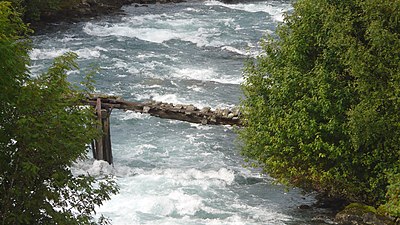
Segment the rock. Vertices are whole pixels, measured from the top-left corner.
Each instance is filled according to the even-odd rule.
[[[235,115],[233,113],[229,113],[227,116],[228,119],[232,119]]]
[[[226,109],[222,110],[222,115],[223,117],[227,117],[230,112],[230,110],[229,109]]]
[[[395,223],[391,219],[377,214],[376,209],[370,206],[365,205],[357,203],[353,203],[345,207],[345,209],[341,211],[336,215],[335,220],[338,224],[345,225],[394,225]]]
[[[297,207],[299,208],[298,209],[306,210],[311,209],[311,206],[307,205],[301,205]]]
[[[186,110],[190,111],[194,111],[198,109],[196,107],[192,105],[188,105],[186,108]]]
[[[154,4],[159,3],[155,0],[139,0],[139,3],[142,4]]]
[[[312,205],[317,208],[330,209],[336,211],[338,211],[344,208],[345,208],[345,206],[351,203],[343,199],[337,198],[332,198],[324,194],[319,194],[316,196],[317,202]]]
[[[236,116],[239,116],[240,114],[240,109],[235,107],[235,108],[232,109],[232,113]]]
[[[310,220],[319,224],[338,224],[334,222],[330,216],[324,215],[317,215],[315,216]]]
[[[201,109],[201,113],[206,113],[210,112],[211,108],[209,107],[204,107]]]
[[[217,122],[215,116],[213,116],[215,115],[211,116],[210,121],[216,123]]]
[[[183,109],[183,106],[180,104],[178,104],[174,106],[174,109],[179,109],[177,110]]]
[[[143,109],[143,113],[148,113],[149,112],[151,108],[148,106],[144,106]]]

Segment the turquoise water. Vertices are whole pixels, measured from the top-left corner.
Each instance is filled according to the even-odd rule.
[[[34,48],[29,55],[33,60],[31,68],[33,75],[40,73],[50,64],[53,58],[71,50],[79,55],[78,62],[81,68],[88,68],[93,65],[100,69],[95,78],[97,92],[121,96],[127,100],[138,101],[153,100],[173,103],[192,104],[198,107],[210,106],[214,108],[232,107],[238,104],[242,96],[240,86],[244,61],[259,54],[258,41],[264,34],[273,34],[277,25],[283,21],[283,13],[292,9],[288,1],[274,1],[252,2],[228,5],[215,1],[190,1],[185,3],[140,7],[126,6],[123,14],[106,16],[74,24],[61,24],[43,34],[34,37]],[[113,174],[122,191],[96,211],[110,218],[115,225],[142,224],[197,224],[325,224],[314,218],[326,212],[315,209],[301,210],[297,207],[304,204],[310,205],[315,202],[313,194],[304,195],[301,191],[276,184],[266,175],[260,175],[258,170],[243,167],[244,162],[239,152],[239,144],[232,126],[205,126],[157,118],[131,112],[114,110],[111,119],[112,144],[115,164],[111,167],[102,162],[90,160],[78,163],[73,169],[76,173]],[[84,71],[69,71],[69,79],[74,82],[81,81]]]

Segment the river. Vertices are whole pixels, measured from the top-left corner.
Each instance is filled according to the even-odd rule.
[[[50,64],[53,58],[71,50],[79,55],[78,62],[81,68],[97,67],[99,71],[95,77],[96,92],[122,96],[125,100],[137,101],[154,100],[172,103],[193,104],[200,108],[206,106],[217,108],[233,107],[238,104],[242,96],[240,86],[244,62],[247,57],[254,57],[259,53],[258,42],[263,35],[274,33],[277,25],[283,21],[283,13],[292,10],[289,1],[248,2],[229,5],[216,1],[191,1],[184,3],[162,5],[158,4],[145,7],[125,6],[123,14],[107,16],[73,24],[61,24],[44,33],[33,37],[33,49],[30,53],[32,60],[31,70],[33,75],[43,72]],[[317,218],[328,212],[313,208],[306,210],[298,208],[302,205],[312,205],[315,201],[314,195],[276,184],[266,175],[261,175],[259,170],[243,167],[244,163],[234,129],[228,126],[206,126],[152,117],[144,114],[114,110],[111,119],[111,130],[114,160],[114,167],[101,162],[90,160],[76,164],[73,169],[75,173],[108,174],[114,175],[121,192],[96,210],[110,219],[114,225],[148,224],[180,224],[185,225],[216,224],[326,224]],[[71,82],[81,82],[84,72],[76,70],[68,72]]]

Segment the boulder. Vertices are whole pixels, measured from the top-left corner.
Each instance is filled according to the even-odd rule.
[[[240,109],[236,107],[232,109],[232,113],[236,116],[239,116],[240,114]]]
[[[192,105],[188,105],[186,108],[186,110],[190,111],[194,111],[198,109],[196,107]]]
[[[230,111],[229,109],[226,109],[222,110],[222,115],[223,117],[227,117],[229,115]]]
[[[180,104],[176,104],[174,107],[174,109],[179,109],[177,110],[183,109],[183,106]]]
[[[143,109],[143,113],[148,113],[149,112],[151,108],[148,106],[144,106]]]
[[[353,203],[345,207],[345,209],[341,211],[336,215],[335,220],[338,224],[343,225],[395,225],[394,221],[389,218],[383,216],[378,214],[377,213],[375,208],[362,204],[357,203]]]
[[[209,107],[204,107],[201,109],[201,113],[206,113],[210,112],[211,108]]]

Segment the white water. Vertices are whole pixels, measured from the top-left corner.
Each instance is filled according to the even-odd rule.
[[[95,78],[97,92],[119,95],[128,100],[138,101],[153,100],[175,103],[192,104],[200,108],[205,106],[218,107],[234,107],[242,96],[239,85],[243,80],[241,72],[246,58],[259,54],[258,40],[267,33],[273,33],[278,23],[284,20],[282,14],[292,8],[287,1],[252,2],[228,5],[215,1],[191,1],[187,3],[160,5],[136,8],[132,6],[124,7],[125,15],[109,16],[71,25],[61,25],[56,29],[34,37],[34,48],[30,54],[33,61],[31,68],[33,74],[39,73],[49,66],[53,58],[69,51],[77,52],[80,68],[87,68],[94,64],[100,69]],[[243,167],[244,162],[239,152],[240,148],[233,128],[225,126],[205,126],[170,120],[165,120],[132,112],[114,110],[111,119],[112,144],[115,164],[111,166],[104,162],[90,160],[79,163],[72,168],[76,174],[89,173],[95,176],[109,174],[114,176],[121,189],[120,193],[96,210],[110,218],[115,225],[148,224],[185,224],[322,224],[312,218],[321,212],[298,210],[298,205],[311,204],[315,201],[312,195],[303,195],[300,190],[288,188],[274,183],[267,175],[260,175],[258,170]],[[69,73],[69,79],[74,82],[82,80],[84,72],[76,70]]]

